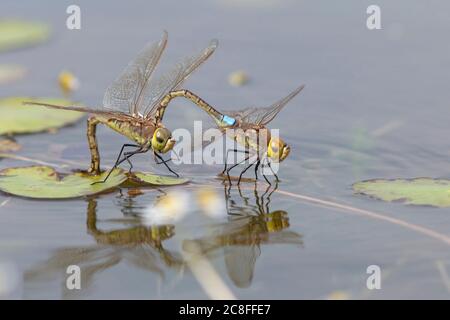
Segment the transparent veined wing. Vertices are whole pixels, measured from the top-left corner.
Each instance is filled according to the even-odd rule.
[[[108,116],[113,116],[123,118],[132,118],[130,115],[122,113],[123,112],[110,111],[102,109],[101,107],[97,109],[88,107],[71,105],[73,106],[66,106],[56,105],[44,103],[28,101],[24,101],[23,104],[28,105],[32,105],[43,106],[48,108],[57,109],[76,111],[81,112],[97,114]]]
[[[261,250],[257,244],[251,244],[247,245],[229,245],[224,247],[224,255],[225,263],[228,274],[230,278],[237,287],[241,288],[245,288],[249,287],[252,282],[256,261],[261,254]]]
[[[144,94],[148,87],[150,82],[151,76],[167,44],[168,33],[165,30],[159,43],[150,43],[130,62],[122,73],[107,89],[104,95],[103,102],[103,108],[107,110],[125,113],[134,116],[139,116],[138,111],[138,107],[144,98]]]
[[[26,104],[43,106],[51,108],[69,110],[90,113],[107,115],[121,117],[137,117],[136,107],[139,102],[145,89],[148,85],[149,80],[166,46],[168,34],[165,30],[159,43],[150,43],[140,52],[136,58],[131,61],[122,73],[106,90],[103,101],[103,106],[94,107],[74,106],[62,106],[33,102],[23,102]]]
[[[177,64],[170,70],[159,77],[151,78],[143,93],[141,104],[138,107],[137,112],[147,118],[151,118],[156,111],[160,101],[171,91],[177,90],[180,86],[194,70],[195,70],[205,61],[209,58],[218,46],[218,41],[214,39],[210,43],[207,48],[206,48],[197,54],[187,57]]]
[[[265,125],[272,121],[276,115],[280,112],[282,108],[304,88],[304,85],[302,85],[285,97],[276,102],[270,106],[265,108],[249,108],[238,111],[232,111],[223,113],[229,116],[241,121],[242,123],[246,123],[260,125]]]
[[[225,135],[226,129],[224,128],[218,127],[216,123],[211,118],[207,118],[205,119],[201,119],[202,123],[202,127],[201,136],[192,138],[193,141],[191,145],[191,150],[188,152],[193,153],[204,149],[210,145],[217,142],[219,139],[223,139],[224,133]],[[204,139],[203,133],[212,129],[216,129],[220,131],[221,135],[216,137],[211,138],[206,140],[202,140]],[[194,131],[191,130],[192,135],[194,135]]]

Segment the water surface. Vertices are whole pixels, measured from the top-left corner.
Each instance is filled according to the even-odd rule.
[[[363,179],[425,176],[448,177],[448,105],[450,54],[448,38],[450,4],[442,2],[377,1],[382,9],[382,30],[368,31],[365,20],[368,1],[348,1],[339,4],[326,1],[267,1],[260,5],[257,1],[196,1],[192,3],[135,1],[123,3],[78,1],[82,11],[82,30],[72,31],[65,29],[66,4],[47,1],[25,3],[2,1],[1,16],[49,21],[54,30],[51,41],[37,47],[1,54],[2,63],[22,63],[31,71],[24,81],[1,87],[0,96],[60,96],[55,77],[63,69],[69,69],[81,79],[82,86],[74,98],[88,105],[99,104],[106,87],[146,42],[158,39],[163,29],[169,30],[169,46],[164,57],[165,64],[206,45],[211,38],[218,38],[221,44],[214,56],[189,79],[185,86],[224,110],[250,106],[267,106],[304,82],[307,88],[271,123],[292,146],[291,156],[281,165],[279,189],[267,191],[263,182],[255,191],[253,182],[244,184],[242,190],[233,187],[228,191],[216,176],[221,166],[181,166],[176,169],[193,182],[188,186],[177,187],[193,195],[200,185],[208,185],[228,204],[229,216],[213,220],[195,211],[179,223],[159,228],[146,226],[135,216],[165,193],[169,188],[148,189],[137,195],[124,190],[90,199],[63,201],[33,201],[0,194],[0,202],[10,199],[0,210],[0,259],[15,264],[21,281],[12,298],[127,298],[160,299],[208,298],[186,261],[193,248],[198,248],[237,298],[325,298],[336,292],[351,298],[450,298],[450,244],[394,222],[311,202],[294,195],[303,195],[368,210],[449,236],[450,210],[388,203],[353,195],[350,184]],[[71,161],[87,167],[89,156],[84,121],[56,133],[18,137],[23,147],[20,155],[48,161]],[[169,128],[185,127],[204,116],[191,104],[178,100],[170,107],[165,118]],[[98,134],[104,166],[111,165],[124,138],[102,127]],[[65,290],[66,266],[77,263],[82,269],[82,291]],[[367,290],[366,267],[377,264],[382,269],[382,290]],[[244,68],[252,78],[249,84],[238,89],[227,83],[228,73]],[[135,158],[136,168],[166,172],[153,164],[149,154]],[[25,164],[12,160],[1,160],[1,168]]]

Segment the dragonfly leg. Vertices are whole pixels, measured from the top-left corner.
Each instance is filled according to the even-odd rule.
[[[133,165],[129,158],[135,153],[129,152],[125,152],[127,153],[124,153],[125,158],[129,165],[129,168],[128,173],[130,174],[133,168]]]
[[[140,153],[144,153],[148,151],[148,150],[140,148],[134,151],[130,152],[125,152],[124,154],[124,158],[120,160],[119,160],[121,153],[122,155],[123,149],[127,146],[134,146],[136,145],[129,144],[125,144],[124,146],[123,144],[121,151],[117,160],[115,164],[110,170],[105,178],[101,181],[98,181],[91,184],[93,185],[99,183],[105,183],[111,174],[114,170],[116,168],[122,163],[126,160],[130,165],[129,173],[131,173],[133,166],[129,158],[134,155]]]
[[[172,159],[171,158],[166,160],[160,161],[161,162],[156,161],[156,160],[155,158],[155,163],[158,164],[164,164],[170,162]]]
[[[227,170],[227,163],[229,151],[230,152],[238,153],[238,152],[242,153],[249,154],[249,152],[250,151],[246,150],[231,149],[227,150],[227,152],[225,160],[225,164],[224,169],[221,174],[224,175]],[[233,168],[235,167],[234,165]]]
[[[160,155],[155,152],[154,153],[154,154],[157,158],[161,160],[160,164],[161,163],[164,164],[169,171],[173,173],[176,177],[179,177],[179,175],[168,166],[166,162],[168,161],[164,161],[164,160]]]
[[[112,169],[116,168],[118,166],[119,162],[120,159],[125,148],[126,147],[133,147],[140,148],[140,146],[135,144],[124,144],[121,149],[114,165]],[[129,159],[128,162],[130,163]],[[132,167],[131,163],[130,166]]]
[[[263,176],[266,181],[269,185],[270,187],[271,184],[266,175],[264,173]]]
[[[231,149],[227,150],[227,151],[225,159],[225,163],[224,168],[221,174],[223,175],[223,173],[224,175],[227,169],[227,165],[228,155],[230,151],[238,152],[237,151],[237,149],[232,150]]]
[[[270,190],[271,189],[271,185],[269,185],[263,194],[261,198],[264,199]]]
[[[275,185],[273,189],[267,196],[266,208],[266,212],[267,212],[271,211],[269,210],[269,206],[271,201],[271,197],[273,193],[277,190],[278,186],[278,182],[275,182]],[[271,186],[270,184],[267,190],[268,191],[270,190]]]
[[[237,163],[232,165],[232,166],[227,169],[226,174],[227,172],[227,177],[231,187],[232,181],[231,183],[230,171],[237,166],[246,161],[251,157],[249,156],[248,155],[245,159]],[[248,152],[249,151],[245,152],[248,153]]]
[[[280,181],[278,176],[277,175],[273,170],[269,161],[268,162],[268,166],[272,172],[275,177],[276,181],[277,182],[279,182]]]
[[[129,172],[130,174],[133,168],[133,165],[130,160],[131,157],[136,154],[144,153],[148,151],[148,149],[143,148],[139,147],[139,149],[133,151],[127,152],[124,153],[124,158],[117,164],[121,164],[121,163],[126,160],[130,166],[128,174]]]
[[[270,187],[271,185],[271,184],[267,177],[264,173],[264,170],[262,170],[262,174],[265,180],[269,185]],[[265,159],[266,161],[268,166],[270,166],[270,164],[268,160],[267,159],[266,157]],[[265,167],[265,165],[263,162],[262,166]],[[273,171],[271,168],[272,172],[273,172]]]
[[[239,177],[238,181],[238,185],[239,185],[241,180],[244,173],[255,164],[258,160],[252,163],[242,171]]]
[[[96,127],[99,122],[99,120],[94,116],[90,116],[87,121],[87,135],[88,143],[91,155],[91,163],[88,172],[96,175],[100,174],[100,158],[96,136]]]
[[[258,179],[258,172],[257,174],[259,166],[261,162],[259,159],[258,159],[255,166],[255,177],[257,181]]]
[[[155,164],[164,164],[172,160],[171,158],[166,160],[160,161],[156,160],[159,158],[156,157],[156,153],[154,151],[153,153],[153,158],[155,162]],[[161,157],[162,159],[162,156]]]

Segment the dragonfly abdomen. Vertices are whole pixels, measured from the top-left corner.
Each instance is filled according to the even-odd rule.
[[[232,126],[236,123],[236,119],[229,116],[225,115],[218,111],[208,103],[197,95],[188,90],[183,90],[173,91],[168,93],[162,100],[156,118],[158,119],[162,119],[166,108],[170,101],[174,98],[179,97],[183,97],[188,99],[201,108],[215,120],[219,126],[223,127]]]
[[[220,125],[221,126],[227,127],[228,126],[234,126],[236,122],[236,119],[232,117],[226,115],[222,115],[219,126]]]

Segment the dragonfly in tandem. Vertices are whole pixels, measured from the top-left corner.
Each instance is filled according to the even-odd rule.
[[[243,150],[235,148],[227,150],[225,161],[225,165],[221,175],[226,174],[231,186],[230,171],[237,166],[255,158],[245,169],[241,171],[238,181],[238,185],[240,184],[243,174],[255,164],[255,176],[258,180],[258,168],[267,166],[272,172],[278,183],[279,179],[271,166],[271,162],[280,162],[287,158],[290,152],[290,146],[284,142],[281,138],[272,136],[267,124],[272,121],[288,102],[303,90],[304,86],[303,84],[289,94],[268,107],[259,107],[248,108],[237,111],[220,112],[192,92],[185,90],[184,96],[188,97],[192,101],[196,101],[196,104],[212,117],[218,129],[232,139],[239,145],[245,148]],[[227,162],[229,152],[234,152],[234,154],[241,152],[246,154],[245,159],[228,167]],[[263,170],[262,175],[268,184],[271,184]],[[215,141],[211,141],[201,146],[203,147]],[[164,113],[165,107],[162,107],[160,113]]]
[[[100,166],[100,158],[96,136],[96,128],[98,124],[102,124],[125,136],[135,143],[128,143],[123,145],[113,167],[104,180],[99,182],[105,182],[111,172],[125,160],[129,163],[131,172],[132,164],[129,160],[131,156],[152,150],[155,157],[159,159],[158,164],[164,164],[170,172],[178,176],[167,164],[168,160],[164,160],[160,154],[164,154],[172,150],[175,142],[170,131],[162,123],[164,110],[172,99],[178,97],[184,97],[191,100],[195,103],[202,105],[203,100],[185,90],[181,90],[180,87],[187,77],[212,55],[219,43],[214,38],[206,48],[197,54],[187,57],[175,65],[167,72],[157,77],[152,76],[167,44],[168,35],[165,30],[161,39],[158,43],[150,43],[132,60],[121,74],[106,90],[103,100],[103,105],[96,107],[72,106],[63,106],[33,102],[25,102],[25,104],[42,106],[59,109],[70,110],[89,113],[90,115],[87,121],[87,136],[91,157],[91,163],[88,172],[96,175],[101,173]],[[135,148],[134,150],[124,152],[125,148]]]

